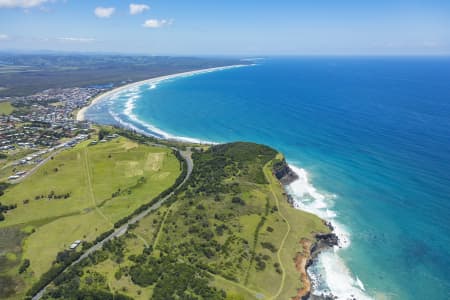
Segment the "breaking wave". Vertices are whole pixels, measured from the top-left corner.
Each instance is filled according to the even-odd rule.
[[[311,279],[312,289],[312,294],[317,295],[332,295],[338,297],[338,299],[371,299],[365,292],[364,286],[358,277],[353,275],[339,255],[339,250],[350,246],[350,234],[344,226],[337,221],[338,214],[332,209],[336,195],[320,192],[313,186],[309,180],[307,170],[290,165],[290,168],[298,175],[299,179],[287,186],[287,191],[293,198],[295,208],[310,212],[331,223],[334,229],[334,233],[339,237],[339,245],[324,251],[319,254],[313,265],[308,268],[308,274]]]

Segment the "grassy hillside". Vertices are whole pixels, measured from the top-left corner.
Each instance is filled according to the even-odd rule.
[[[4,214],[5,220],[0,222],[0,299],[13,294],[34,282],[49,269],[58,252],[68,248],[71,243],[76,240],[92,241],[102,233],[112,228],[114,223],[131,213],[143,204],[148,202],[157,195],[171,186],[180,174],[180,164],[170,148],[149,146],[121,137],[92,146],[89,141],[82,143],[55,156],[35,173],[21,183],[7,189],[4,195],[0,197],[0,202],[4,205],[17,207]],[[25,260],[29,260],[30,264],[26,271],[18,276],[20,266]],[[20,298],[20,291],[15,297]]]
[[[56,280],[56,284],[47,294],[48,298],[70,298],[76,295],[106,295],[125,298],[146,299],[286,299],[295,296],[302,287],[301,266],[309,255],[309,246],[314,240],[314,233],[329,231],[319,218],[292,208],[287,202],[281,186],[272,174],[272,163],[282,157],[270,147],[248,143],[233,143],[214,146],[204,151],[194,153],[194,170],[186,186],[164,207],[145,218],[124,236],[110,243],[100,251]]]

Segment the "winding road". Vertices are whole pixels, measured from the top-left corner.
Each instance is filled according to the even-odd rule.
[[[126,233],[130,225],[135,223],[139,221],[153,211],[158,209],[163,204],[177,191],[182,187],[189,178],[192,172],[193,168],[193,161],[191,157],[192,153],[190,147],[185,151],[181,151],[176,148],[172,148],[173,150],[178,151],[183,158],[186,162],[187,167],[187,171],[186,175],[184,179],[175,189],[175,190],[144,211],[130,219],[128,222],[118,228],[112,233],[104,239],[91,247],[87,250],[75,261],[68,267],[70,267],[77,264],[84,259],[94,252],[102,248],[103,244],[117,237],[119,237]],[[46,289],[51,283],[50,283],[42,289],[35,295],[31,298],[34,300],[40,299],[43,295]]]

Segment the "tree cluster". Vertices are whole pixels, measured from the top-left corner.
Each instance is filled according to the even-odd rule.
[[[153,294],[152,299],[156,300],[177,299],[209,299],[214,300],[225,299],[226,293],[209,286],[210,276],[205,272],[188,264],[179,262],[176,258],[172,258],[168,256],[163,256],[159,258],[149,257],[142,264],[142,256],[139,263],[130,268],[130,275],[133,282],[144,287],[154,285]]]

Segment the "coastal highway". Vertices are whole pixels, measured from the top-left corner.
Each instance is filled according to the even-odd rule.
[[[31,169],[25,174],[19,178],[15,180],[11,180],[10,182],[11,184],[15,184],[19,183],[37,171],[39,168],[50,160],[52,159],[52,157],[58,154],[65,149],[63,148],[57,150],[52,153],[47,157],[41,161],[35,166]]]
[[[64,150],[68,148],[64,146],[64,144],[60,144],[62,145],[57,146],[58,149],[54,150],[44,159],[22,176],[20,178],[13,180],[10,181],[11,184],[16,184],[21,182],[28,177],[34,173],[43,165],[53,158],[53,156],[57,155],[58,154]],[[67,144],[72,142],[76,142],[77,140],[78,139],[74,138],[69,141],[65,142],[65,144]]]
[[[121,236],[126,233],[130,225],[135,223],[139,221],[151,212],[158,209],[165,202],[178,190],[184,185],[191,175],[193,168],[193,161],[191,157],[192,153],[190,147],[185,151],[181,151],[175,148],[171,148],[181,153],[180,154],[186,162],[187,168],[187,172],[185,177],[183,181],[176,187],[174,191],[150,207],[146,210],[135,216],[126,223],[117,229],[107,237],[101,241],[85,251],[80,257],[80,258],[73,262],[70,267],[77,264],[85,258],[94,252],[102,248],[103,244],[110,240]],[[34,300],[40,299],[43,295],[46,289],[50,284],[50,283],[42,289],[35,295],[31,298]]]

